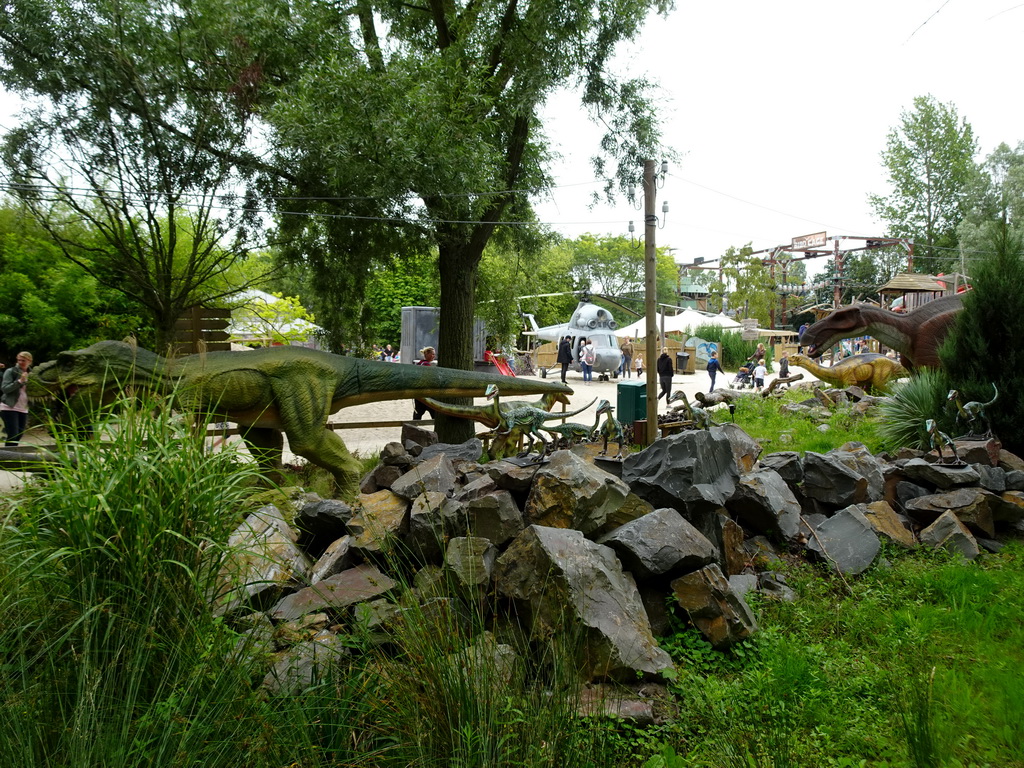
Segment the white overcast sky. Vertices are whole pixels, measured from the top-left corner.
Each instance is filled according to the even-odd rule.
[[[916,96],[931,94],[944,103],[952,102],[974,129],[982,158],[1003,141],[1013,147],[1024,139],[1024,105],[1019,97],[1024,64],[1024,3],[1019,0],[774,0],[680,0],[668,19],[651,18],[640,40],[619,62],[631,74],[648,73],[663,89],[654,102],[662,119],[665,142],[682,155],[657,194],[657,211],[666,200],[671,208],[656,243],[673,247],[678,262],[716,258],[729,246],[750,243],[757,249],[787,244],[796,236],[823,231],[831,235],[883,235],[884,227],[870,212],[867,195],[889,191],[880,158],[887,134]],[[625,203],[588,209],[588,195],[595,187],[588,160],[598,133],[569,99],[558,99],[548,111],[548,133],[563,156],[552,201],[540,205],[539,217],[563,234],[625,234],[630,218],[641,232],[643,215]],[[825,265],[817,258],[807,264],[812,275]]]
[[[658,194],[657,211],[666,200],[671,209],[657,234],[657,244],[672,247],[677,262],[718,258],[727,247],[751,243],[756,250],[786,244],[795,236],[818,232],[868,236],[885,234],[882,223],[874,219],[867,203],[867,194],[888,192],[880,157],[887,134],[916,96],[930,94],[943,102],[952,102],[974,128],[983,158],[1002,141],[1014,147],[1024,139],[1024,106],[1020,98],[1024,36],[1024,3],[1019,0],[712,0],[679,0],[668,18],[651,17],[639,41],[621,53],[616,67],[631,75],[646,74],[661,85],[653,100],[662,121],[665,144],[680,154]],[[588,161],[600,133],[570,95],[553,99],[546,113],[546,132],[563,159],[555,170],[557,189],[537,208],[540,219],[570,238],[586,232],[602,235],[626,234],[630,218],[641,233],[643,216],[623,200],[614,206],[589,207],[590,193],[599,186]],[[11,99],[0,92],[0,126],[13,125]],[[824,265],[816,259],[808,264],[812,275]]]

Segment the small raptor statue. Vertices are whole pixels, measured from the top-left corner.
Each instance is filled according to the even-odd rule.
[[[669,403],[681,400],[683,404],[674,408],[673,411],[681,411],[685,410],[689,415],[696,429],[709,429],[713,426],[719,426],[711,417],[708,411],[701,407],[691,405],[684,391],[678,390],[669,399]]]
[[[125,388],[141,388],[174,398],[176,403],[189,410],[238,423],[247,446],[265,469],[274,469],[280,462],[285,435],[293,452],[333,473],[343,496],[355,496],[362,471],[361,464],[351,456],[340,437],[327,427],[328,416],[347,406],[376,401],[434,396],[469,397],[482,395],[489,384],[499,384],[518,394],[546,393],[567,394],[573,391],[562,384],[436,367],[394,364],[340,356],[317,350],[288,346],[240,352],[210,352],[170,360],[126,342],[102,341],[80,350],[60,352],[56,360],[38,365],[28,379],[29,396],[53,396],[64,402],[71,412],[83,415],[100,405],[114,401]]]
[[[906,314],[897,313],[868,304],[858,304],[841,307],[806,329],[800,337],[800,343],[811,358],[817,358],[841,340],[869,335],[900,353],[902,361],[909,367],[939,367],[940,363],[938,352],[957,314],[963,308],[960,295],[949,295],[926,303]]]
[[[603,456],[607,455],[609,441],[617,441],[618,451],[613,458],[618,459],[622,458],[624,433],[621,423],[615,418],[611,404],[608,400],[604,399],[599,402],[597,412],[598,418],[603,414],[607,415],[605,421],[598,428],[596,424],[591,434],[599,434],[603,440],[603,447],[598,455]]]
[[[510,435],[518,431],[528,440],[527,447],[521,455],[526,456],[532,452],[535,440],[539,440],[542,445],[540,456],[546,454],[549,446],[547,441],[541,432],[542,427],[546,421],[574,416],[588,409],[596,400],[596,398],[585,406],[573,411],[552,413],[530,406],[518,406],[507,412],[503,412],[504,429],[499,428],[498,435]]]
[[[484,406],[472,405],[461,406],[444,403],[428,397],[420,398],[436,412],[451,416],[474,420],[495,431],[494,439],[490,444],[488,452],[491,458],[506,458],[515,454],[522,430],[505,431],[506,416],[519,407],[532,407],[548,412],[557,402],[567,406],[570,401],[563,392],[547,392],[537,401],[530,403],[519,401],[501,402],[498,385],[489,385],[485,394],[489,402]],[[559,419],[568,413],[557,413]]]
[[[991,425],[986,410],[995,403],[999,395],[996,385],[992,383],[994,394],[992,399],[986,402],[974,401],[962,403],[960,391],[953,389],[949,390],[946,401],[955,405],[957,410],[956,415],[956,423],[966,422],[969,431],[968,436],[979,436],[990,437],[992,433]],[[987,430],[983,433],[978,432],[977,428],[982,422]]]
[[[908,371],[899,363],[883,355],[868,353],[845,358],[830,367],[823,366],[804,355],[794,354],[790,356],[791,364],[804,368],[821,380],[839,387],[858,386],[867,391],[884,391],[892,379],[908,376]]]
[[[939,430],[937,423],[934,419],[926,419],[924,423],[925,430],[930,448],[936,451],[940,462],[946,463],[943,453],[943,446],[947,446],[951,449],[954,461],[951,464],[958,465],[965,463],[960,458],[957,451],[955,443],[949,435]]]

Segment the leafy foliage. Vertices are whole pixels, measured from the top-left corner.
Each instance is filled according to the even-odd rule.
[[[153,341],[141,316],[141,308],[129,302],[116,292],[102,286],[82,268],[60,257],[59,250],[47,234],[23,208],[8,204],[0,209],[0,359],[10,362],[21,349],[31,351],[37,360],[53,359],[59,351],[86,346],[96,340],[136,335],[142,342]]]
[[[972,194],[978,188],[979,174],[974,158],[977,152],[977,143],[970,124],[960,118],[954,105],[940,103],[931,95],[915,97],[912,110],[902,112],[900,125],[890,131],[881,159],[888,170],[891,192],[888,196],[872,195],[869,200],[877,215],[886,222],[891,236],[912,238],[916,245],[915,255],[924,258],[925,269],[933,274],[956,261],[956,253],[952,250],[957,244],[957,228],[970,207]]]

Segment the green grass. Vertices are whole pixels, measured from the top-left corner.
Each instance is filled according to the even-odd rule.
[[[735,423],[742,427],[750,436],[762,443],[766,452],[789,451],[826,453],[849,441],[863,442],[873,453],[881,450],[882,442],[878,435],[878,418],[858,416],[848,404],[839,405],[826,422],[828,431],[819,430],[819,422],[800,415],[785,413],[780,410],[781,403],[797,403],[812,397],[808,390],[790,390],[780,398],[763,398],[756,394],[746,395],[737,400]],[[712,411],[713,418],[720,423],[730,422],[731,418],[728,409],[718,408]]]

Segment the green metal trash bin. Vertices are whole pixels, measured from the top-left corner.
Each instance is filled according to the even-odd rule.
[[[617,386],[617,418],[621,423],[631,425],[634,421],[646,419],[647,403],[647,386],[645,381],[636,381],[628,380],[619,382]]]

